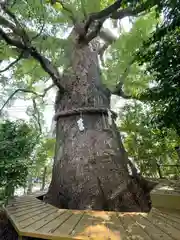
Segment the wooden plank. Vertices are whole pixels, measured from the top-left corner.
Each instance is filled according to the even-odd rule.
[[[175,218],[180,219],[180,211],[172,209],[159,208],[155,208],[162,212],[167,214],[168,215],[169,215]]]
[[[149,222],[148,216],[145,216],[141,214],[138,214],[133,216],[135,222],[136,220],[138,224],[152,239],[155,239],[160,240],[158,239],[167,240],[172,240],[172,238],[170,236],[160,229],[150,221]]]
[[[44,218],[44,221],[46,217],[47,218],[49,216],[51,216],[57,212],[57,210],[49,209],[45,212],[42,212],[27,219],[23,221],[18,222],[18,220],[17,220],[19,228],[22,230],[26,229],[27,230],[36,230],[32,228],[34,227],[31,228],[30,226],[33,224],[35,224],[35,226],[37,222],[42,220],[42,222]]]
[[[152,206],[158,208],[160,207],[163,208],[176,209],[180,210],[180,195],[170,195],[166,194],[168,195],[162,194],[152,194],[151,192],[151,196]]]
[[[105,222],[105,224],[109,230],[109,239],[117,240],[122,239],[126,239],[127,235],[126,231],[122,225],[120,223],[119,218],[118,218],[116,213],[114,212],[106,212],[106,213],[108,217],[108,218]]]
[[[43,207],[47,207],[45,206],[47,205],[43,204],[38,206],[36,205],[31,207],[23,210],[24,211],[20,210],[22,211],[19,210],[18,212],[18,210],[12,213],[14,216],[19,217],[24,215],[35,211]]]
[[[75,228],[72,232],[72,236],[74,237],[78,237],[84,239],[84,238],[97,239],[108,240],[112,239],[115,240],[119,240],[120,238],[126,235],[127,236],[124,229],[123,228],[120,224],[119,220],[114,212],[94,211],[85,211],[85,213]]]
[[[19,235],[20,235],[20,231],[18,227],[15,223],[15,219],[14,219],[13,215],[9,214],[8,210],[4,207],[3,208],[3,209],[5,212],[12,225],[18,234]]]
[[[11,200],[19,202],[30,201],[34,200],[37,201],[41,201],[37,198],[32,196],[25,196],[21,197],[16,197],[13,199]]]
[[[34,230],[39,229],[45,225],[49,223],[54,219],[59,216],[64,220],[67,216],[66,214],[65,216],[65,211],[66,213],[67,211],[68,217],[71,213],[69,214],[67,210],[59,209],[55,209],[57,210],[52,210],[48,212],[39,214],[29,219],[25,222],[21,224],[21,228],[25,231],[36,231]]]
[[[117,215],[119,218],[120,222],[124,227],[126,230],[127,234],[129,238],[134,240],[135,239],[142,240],[146,239],[147,240],[152,240],[148,233],[146,232],[145,232],[143,228],[141,228],[137,222],[133,219],[133,215],[139,214],[137,213],[128,213],[120,214],[122,213],[117,213]]]
[[[163,181],[162,181],[152,190],[150,194],[151,196],[152,206],[155,207],[160,207],[174,209],[180,209],[180,188],[180,181],[175,181],[165,180]]]
[[[48,234],[52,233],[52,230],[58,228],[61,224],[66,218],[68,219],[70,215],[69,214],[69,210],[64,210],[64,213],[63,211],[59,214],[55,216],[54,216],[53,220],[49,221],[51,222],[46,222],[44,225],[39,228],[36,228],[36,230],[42,233],[42,232],[45,233],[50,233]],[[62,218],[62,216],[63,214],[64,215],[63,217],[65,218]]]
[[[21,202],[15,201],[11,201],[6,207],[10,209],[14,207],[15,206],[26,206],[32,204],[38,203],[42,201],[34,200],[29,199],[31,200]]]
[[[39,199],[32,197],[28,197],[30,196],[26,197],[18,198],[16,197],[14,198],[9,201],[9,204],[11,204],[11,202],[20,202],[33,201],[41,201]]]
[[[83,238],[68,236],[63,235],[59,236],[54,236],[50,233],[51,234],[47,233],[43,233],[43,235],[37,231],[30,232],[24,231],[26,232],[22,231],[21,232],[22,236],[29,237],[37,239],[54,240],[91,240],[88,238],[84,238],[83,236]]]
[[[164,219],[162,220],[166,222],[171,226],[172,226],[178,230],[180,235],[180,220],[173,218],[170,216],[162,213],[156,209],[153,209],[151,212],[151,214],[155,214],[153,215],[158,219]]]
[[[22,205],[24,206],[18,205],[14,205],[16,206],[9,208],[8,206],[7,208],[10,213],[13,214],[19,212],[17,213],[23,212],[30,209],[30,210],[34,208],[43,206],[46,204],[44,203],[32,203],[34,204]]]
[[[102,220],[101,221],[95,216],[93,216],[93,212],[89,211],[85,211],[83,216],[78,223],[75,229],[73,230],[72,235],[74,237],[85,238],[89,238],[94,232],[95,234],[98,228],[99,233],[101,231],[98,227],[96,228],[96,225],[100,224]]]
[[[25,220],[35,216],[42,213],[46,213],[47,211],[56,210],[58,210],[52,207],[46,208],[48,207],[44,206],[35,211],[30,212],[30,213],[20,216],[16,217],[15,215],[15,218],[18,222],[25,221]]]
[[[180,224],[180,215],[178,216],[179,215],[176,216],[170,213],[172,212],[168,211],[170,212],[165,212],[158,209],[152,209],[152,211],[156,211],[157,214],[169,219],[169,220],[177,222]]]
[[[171,221],[167,221],[167,219],[165,219],[161,217],[160,217],[152,211],[151,211],[149,215],[148,220],[154,224],[156,226],[162,231],[171,237],[171,239],[178,240],[179,240],[180,232],[180,231],[175,228],[176,227],[171,226]]]
[[[84,214],[83,211],[71,211],[72,215],[64,221],[60,223],[56,226],[54,224],[54,228],[53,226],[54,231],[51,230],[51,232],[55,235],[71,235],[71,234],[75,228],[82,218]],[[44,231],[46,231],[45,229]]]
[[[14,201],[8,204],[7,206],[9,209],[14,207],[15,206],[20,205],[21,206],[25,206],[36,203],[39,203],[39,201],[37,201],[33,199],[33,200],[26,201],[20,202]]]

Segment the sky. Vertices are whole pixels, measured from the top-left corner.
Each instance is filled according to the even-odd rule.
[[[32,104],[32,101],[26,101],[18,99],[16,100],[15,100],[13,105],[8,109],[8,112],[10,119],[14,120],[19,119],[23,119],[28,120],[29,118],[27,114],[26,113],[27,106],[28,106]],[[46,125],[49,131],[52,129],[53,122],[52,120],[54,113],[54,108],[53,103],[55,96],[56,92],[55,89],[50,90],[47,95],[48,99],[48,104],[45,109],[44,114],[45,125]],[[116,96],[112,96],[111,106],[112,110],[116,111],[118,110],[125,104],[126,100],[123,100],[123,99]],[[131,27],[131,25],[128,19],[129,18],[125,18],[121,20],[121,25],[124,29],[125,31],[129,31]],[[104,25],[105,28],[110,28],[112,31],[112,25],[110,21],[106,21]],[[112,32],[117,36],[118,36],[118,32],[115,28]]]

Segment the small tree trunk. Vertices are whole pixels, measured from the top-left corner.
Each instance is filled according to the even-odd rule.
[[[27,190],[27,194],[31,194],[32,192],[33,183],[32,182],[32,177],[31,173],[28,177],[28,183]]]
[[[45,166],[43,171],[42,184],[41,190],[43,191],[45,187],[46,180],[47,166]]]
[[[159,176],[160,179],[164,178],[163,177],[161,172],[161,168],[160,164],[157,163],[157,169]]]
[[[180,146],[176,146],[175,149],[177,153],[178,157],[178,160],[180,164]]]
[[[101,84],[101,75],[98,64],[97,49],[94,44],[84,45],[79,45],[75,43],[73,48],[74,50],[71,60],[71,66],[63,75],[66,92],[63,96],[59,93],[57,96],[55,109],[57,122],[56,127],[56,146],[53,170],[52,179],[46,199],[51,204],[61,208],[80,209],[112,210],[131,211],[148,211],[148,204],[142,190],[138,185],[134,183],[129,175],[127,167],[127,160],[123,146],[117,129],[113,119],[108,115],[109,111],[103,111],[102,109],[108,110],[110,107],[110,95],[108,90]]]

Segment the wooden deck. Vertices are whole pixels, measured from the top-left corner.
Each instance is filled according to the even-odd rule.
[[[175,209],[180,210],[180,180],[177,181],[173,180],[164,180],[166,179],[160,181],[160,182],[151,193],[152,206],[160,208],[158,207],[161,207],[171,209]]]
[[[74,211],[62,209],[58,209],[37,199],[33,196],[22,196],[11,201],[5,210],[9,218],[19,235],[44,239],[52,239],[61,240],[76,239],[117,240],[127,239],[130,240],[153,240],[180,240],[180,211],[176,211],[164,209],[157,209],[153,208],[149,214],[141,213],[125,213],[90,211]]]

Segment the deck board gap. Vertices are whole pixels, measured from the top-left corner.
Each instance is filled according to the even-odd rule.
[[[49,230],[49,233],[54,233],[61,225],[62,227],[62,224],[68,220],[73,214],[73,213],[69,216],[63,221],[54,229],[53,228],[50,232]]]
[[[147,228],[142,228],[144,227],[140,224],[139,223],[138,221],[131,216],[130,217],[133,221],[134,222],[137,224],[138,224],[138,225],[149,237],[150,238],[154,240],[155,240],[154,237],[151,236],[146,229]]]
[[[44,216],[42,217],[44,218],[48,216],[48,215],[56,212],[58,210],[53,210],[52,212],[48,213]],[[32,223],[31,223],[27,225],[22,227],[22,229],[29,227],[31,224],[32,226]],[[37,222],[42,220],[40,219],[42,218],[35,220],[33,223],[33,224]]]
[[[54,220],[58,218],[63,215],[63,214],[67,212],[67,210],[63,210],[65,211],[61,213],[54,218],[52,219]],[[39,230],[51,222],[53,220],[51,220],[47,222],[43,225],[37,229],[35,230],[38,231]]]
[[[41,207],[39,206],[35,207],[37,208],[32,208],[32,210],[30,213],[36,212],[37,210],[41,210],[47,207],[45,205]],[[18,214],[19,212],[16,214],[13,215],[17,218],[29,213],[30,212],[25,212],[25,210],[23,214],[21,213],[20,215]],[[31,210],[31,209],[27,209],[30,210]]]
[[[39,202],[35,201],[30,201],[32,202],[25,203],[21,204],[23,203],[16,202],[12,202],[12,205],[11,205],[7,208],[12,209],[15,207],[19,205],[22,207],[26,207],[27,205],[27,207],[35,204],[39,204],[43,202],[37,201]]]
[[[132,239],[133,235],[132,237],[132,234],[129,233],[131,232],[127,231],[127,227],[125,227],[123,222],[121,218],[117,212],[116,214],[117,218],[118,218],[121,225],[124,229],[125,233]]]
[[[39,204],[35,203],[37,204],[30,205],[26,207],[27,206],[23,206],[22,208],[19,207],[18,213],[23,211],[28,210],[34,209],[34,207],[42,206],[43,204],[44,203]],[[13,206],[17,209],[9,209],[8,207],[9,213],[10,211],[13,215],[14,212],[17,212],[18,207],[17,206]]]
[[[30,218],[35,217],[35,216],[40,214],[39,211],[36,215],[36,213],[31,216],[28,216],[24,219],[22,219],[18,222],[20,223]],[[42,213],[45,213],[49,211],[49,210],[48,208],[47,210]],[[39,210],[43,210],[45,207],[38,209]],[[37,209],[35,210],[37,211]],[[52,210],[54,210],[53,208]],[[31,213],[33,213],[32,211]],[[18,219],[18,218],[17,217],[17,219]]]
[[[169,215],[168,217],[167,213],[164,213],[158,210],[156,210],[155,214],[154,212],[155,215],[160,216],[168,220],[170,220],[176,223],[180,223],[179,222],[180,219],[176,218],[176,217],[169,214]],[[159,215],[158,214],[159,212]]]
[[[180,225],[178,229],[175,225],[173,225],[171,221],[168,220],[170,225],[174,228],[178,230],[179,232],[180,230]],[[160,220],[161,221],[165,221],[163,217],[163,216],[156,215],[156,218]],[[176,222],[175,221],[175,223],[176,223]]]
[[[147,218],[147,221],[158,229],[160,229],[163,233],[167,235],[174,240],[178,240],[175,238],[170,234],[168,233],[170,232],[165,232],[164,229],[162,229],[158,224],[158,226],[151,221]],[[143,215],[143,217],[144,217],[144,216]]]
[[[73,232],[78,225],[79,223],[82,219],[85,214],[85,212],[83,212],[83,213],[77,222],[74,226],[69,233],[70,236],[71,234],[72,236]]]

